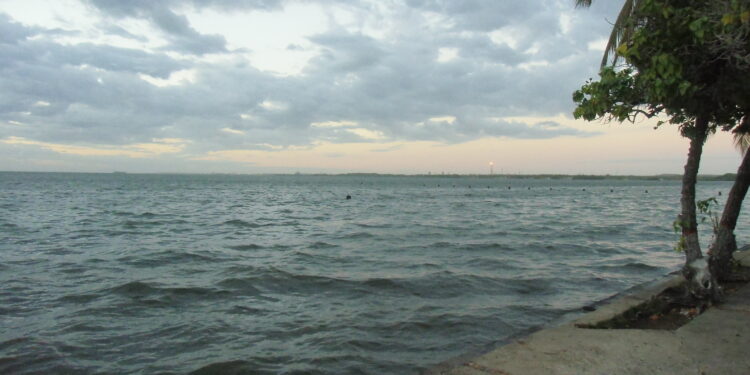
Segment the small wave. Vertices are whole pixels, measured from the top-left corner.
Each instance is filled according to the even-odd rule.
[[[126,220],[123,224],[123,226],[127,229],[131,229],[149,227],[153,227],[160,226],[166,224],[166,222],[162,221],[152,221],[132,220]]]
[[[191,372],[187,375],[243,375],[273,373],[276,366],[265,366],[259,363],[242,360],[231,360],[233,361],[218,362],[207,365]],[[286,363],[282,361],[277,363]]]
[[[236,292],[241,292],[240,295],[259,295],[263,292],[257,288],[253,285],[258,281],[254,279],[244,278],[228,278],[219,282],[218,285],[224,288],[232,289]]]
[[[250,222],[244,220],[238,219],[233,219],[224,222],[220,225],[225,225],[246,228],[257,228],[271,225],[273,224],[261,224]]]
[[[338,237],[338,238],[343,239],[360,239],[371,238],[375,237],[375,235],[371,233],[367,232],[355,232],[353,233],[349,233]]]
[[[637,262],[629,262],[629,263],[618,265],[603,265],[595,267],[601,270],[618,270],[631,272],[659,270],[661,267],[650,265],[645,263]]]
[[[434,263],[417,263],[419,264],[414,263],[416,264],[411,264],[406,266],[407,269],[414,270],[437,270],[442,269],[442,266]]]
[[[61,302],[80,304],[88,303],[95,300],[101,296],[101,294],[93,293],[85,293],[83,294],[72,294],[63,296],[58,299]]]
[[[461,250],[472,251],[495,251],[512,252],[520,250],[519,248],[515,248],[503,243],[491,242],[487,243],[473,243],[461,245],[460,248]]]
[[[504,257],[500,258],[488,257],[470,257],[472,258],[467,260],[466,264],[476,270],[499,271],[506,273],[513,270],[518,270],[522,268],[519,264],[519,261],[514,257]]]
[[[555,292],[556,288],[554,286],[554,280],[547,278],[534,278],[532,279],[511,279],[507,280],[507,287],[519,294],[526,295],[530,295],[549,294]]]
[[[236,305],[226,311],[228,314],[243,315],[254,315],[254,316],[267,314],[269,311],[265,309],[256,308],[245,306]]]
[[[364,281],[363,284],[367,286],[379,289],[391,289],[389,290],[403,289],[403,286],[396,281],[392,279],[382,278],[372,278]]]
[[[265,248],[266,247],[260,245],[251,243],[252,244],[237,245],[233,246],[229,246],[229,248],[234,250],[243,251],[256,250]]]
[[[393,224],[385,223],[381,223],[377,224],[373,223],[354,223],[354,225],[359,227],[366,228],[391,228]]]
[[[339,247],[338,245],[328,243],[326,242],[318,241],[308,246],[308,248],[313,249],[325,249]]]
[[[131,296],[142,296],[155,293],[160,289],[143,282],[137,281],[133,281],[115,287],[110,289],[110,291],[116,294]]]
[[[31,337],[22,337],[13,339],[0,343],[0,351],[7,353],[13,353],[13,355],[0,357],[0,373],[5,374],[68,374],[89,373],[82,368],[72,365],[65,358],[60,349],[57,345]]]
[[[458,245],[450,242],[443,241],[439,241],[441,242],[436,242],[429,245],[428,247],[431,248],[449,248],[457,246]]]
[[[127,255],[117,259],[118,262],[140,268],[150,268],[159,267],[176,264],[192,262],[205,264],[220,261],[219,258],[209,255],[188,251],[165,250],[161,252],[145,255]]]
[[[228,291],[201,287],[162,287],[144,282],[138,281],[133,281],[109,289],[108,292],[148,304],[153,305],[158,305],[169,306],[186,301],[191,302],[224,297],[230,294]]]

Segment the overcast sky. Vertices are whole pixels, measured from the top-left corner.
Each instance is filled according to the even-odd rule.
[[[571,93],[597,72],[604,44],[621,2],[599,0],[591,9],[574,9],[574,0],[296,0],[0,0],[0,170],[55,171],[199,172],[275,173],[280,172],[487,173],[490,161],[498,173],[596,173],[629,174],[681,173],[688,145],[672,127],[653,130],[653,123],[613,124],[573,121]],[[734,172],[740,160],[727,134],[718,134],[708,142],[701,173]]]

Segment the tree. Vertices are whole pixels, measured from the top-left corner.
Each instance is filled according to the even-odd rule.
[[[613,66],[619,60],[616,51],[621,43],[630,39],[633,33],[634,29],[629,21],[635,9],[639,7],[641,0],[624,0],[623,6],[616,19],[613,24],[613,28],[604,51],[601,63],[601,67],[608,66],[611,57]],[[576,0],[576,7],[590,7],[593,0]]]
[[[713,272],[720,278],[724,278],[730,274],[732,254],[737,248],[734,232],[742,203],[750,185],[750,155],[747,151],[750,144],[750,99],[747,76],[750,72],[750,5],[747,0],[741,1],[731,1],[723,0],[715,2],[710,10],[710,19],[717,34],[715,40],[709,45],[709,49],[735,74],[744,75],[746,79],[739,82],[739,86],[734,88],[734,99],[744,110],[744,116],[740,124],[734,130],[736,144],[743,155],[743,159],[732,187],[729,193],[716,233],[714,242],[709,250]]]
[[[650,117],[665,115],[670,123],[678,125],[683,135],[691,140],[684,174],[680,216],[676,224],[682,231],[680,246],[686,251],[686,275],[692,279],[695,293],[716,285],[711,275],[723,274],[727,268],[714,266],[723,262],[712,262],[711,271],[696,278],[696,265],[705,264],[698,240],[695,201],[695,184],[703,145],[708,135],[718,128],[729,130],[736,126],[748,111],[750,83],[747,67],[750,63],[745,28],[750,22],[746,0],[639,0],[620,27],[629,31],[615,51],[626,60],[627,67],[620,70],[605,66],[601,71],[599,81],[589,81],[579,90],[574,93],[573,99],[578,105],[573,116],[590,120],[602,117],[621,121],[632,120],[639,115]],[[736,217],[725,208],[726,221],[723,216],[717,234],[717,243],[728,243],[731,248]],[[729,193],[741,202],[747,189],[739,185],[736,194]],[[714,245],[712,255],[725,258],[727,252]],[[732,236],[720,236],[722,230]],[[584,6],[591,1],[579,0]],[[733,199],[731,204],[734,208],[738,200]]]

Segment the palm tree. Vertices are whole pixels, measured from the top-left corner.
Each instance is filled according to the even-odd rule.
[[[632,37],[634,29],[633,25],[629,22],[633,13],[639,6],[642,0],[624,0],[624,4],[615,21],[602,58],[601,65],[603,67],[609,64],[610,58],[612,66],[618,61],[617,49],[622,43],[627,41]],[[576,7],[590,7],[593,0],[576,0]]]

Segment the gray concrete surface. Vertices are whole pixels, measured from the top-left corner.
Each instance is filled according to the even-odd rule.
[[[678,275],[670,277],[636,288],[601,306],[595,311],[560,326],[539,331],[480,356],[449,365],[438,366],[424,374],[433,375],[608,375],[612,374],[635,375],[649,374],[658,375],[746,375],[750,374],[750,284],[744,286],[729,296],[721,304],[714,306],[676,330],[606,329],[591,329],[582,327],[604,321],[646,301],[663,290],[683,281]],[[750,252],[741,252],[735,258],[750,268]]]

